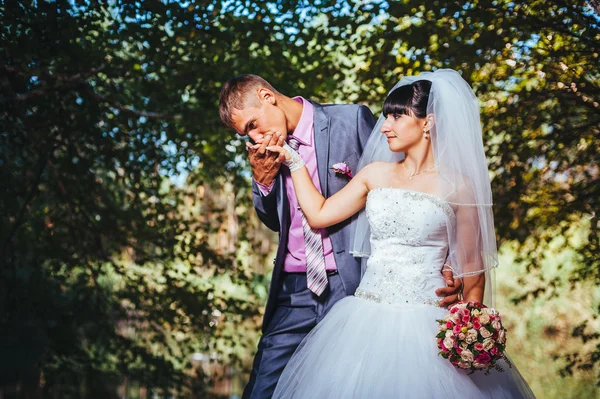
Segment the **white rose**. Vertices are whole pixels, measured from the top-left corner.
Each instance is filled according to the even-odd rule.
[[[470,329],[469,331],[468,329],[466,336],[465,341],[470,344],[476,341],[477,341],[477,331],[474,329]]]
[[[468,350],[463,350],[461,353],[461,359],[465,362],[469,363],[473,361],[474,360],[474,356],[472,352]]]
[[[447,328],[445,323],[441,323],[439,326],[439,331],[446,331],[447,329]]]
[[[460,362],[459,361],[458,366],[461,368],[465,369],[470,367],[469,365],[462,362]]]
[[[479,316],[479,320],[482,325],[488,324],[490,322],[490,318],[488,314],[487,314],[484,313]]]
[[[464,341],[466,337],[464,333],[461,332],[458,336],[458,338],[462,341],[463,339]]]
[[[448,349],[452,349],[454,345],[454,339],[452,338],[445,338],[443,342],[444,346]]]
[[[465,342],[461,342],[460,345],[461,349],[466,350],[468,348],[468,344]]]
[[[474,362],[473,365],[474,368],[479,369],[485,368],[488,367],[484,364],[476,362]]]
[[[484,338],[488,338],[493,334],[485,328],[483,327],[482,326],[479,330],[479,332]]]
[[[505,330],[500,330],[498,334],[498,341],[500,344],[504,344],[506,340]]]
[[[447,322],[448,321],[452,319],[453,317],[453,315],[451,314],[447,314],[444,318],[443,320]]]
[[[477,317],[478,316],[482,313],[477,309],[475,309],[472,311],[472,315]]]
[[[492,326],[497,330],[500,330],[501,329],[501,325],[500,321],[496,319],[492,322]]]
[[[445,334],[445,337],[448,338],[453,336],[453,332],[451,330],[447,330]]]
[[[493,347],[495,343],[493,339],[489,338],[488,338],[484,340],[483,343],[484,350],[488,351],[489,350]]]

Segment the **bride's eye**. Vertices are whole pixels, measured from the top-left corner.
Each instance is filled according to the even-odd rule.
[[[393,117],[395,120],[400,119],[402,115],[398,114],[394,114]]]

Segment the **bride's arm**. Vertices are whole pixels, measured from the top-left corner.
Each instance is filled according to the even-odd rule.
[[[365,206],[367,194],[369,190],[367,184],[367,177],[371,168],[371,164],[354,176],[346,186],[334,195],[326,199],[323,196],[314,185],[305,166],[292,171],[291,175],[300,207],[305,215],[310,226],[314,228],[323,228],[336,224],[349,218]],[[282,154],[286,160],[290,160],[290,153],[284,148],[277,146],[271,146],[268,150]]]

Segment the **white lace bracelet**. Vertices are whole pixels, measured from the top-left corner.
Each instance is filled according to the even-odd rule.
[[[283,147],[290,155],[290,160],[283,160],[283,164],[289,168],[290,172],[293,172],[305,166],[305,163],[298,152],[296,151],[286,143],[284,143]]]

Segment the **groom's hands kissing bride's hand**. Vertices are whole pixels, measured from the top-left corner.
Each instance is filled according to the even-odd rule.
[[[249,161],[251,166],[254,180],[259,183],[268,186],[273,182],[279,170],[283,156],[277,153],[270,152],[266,150],[266,146],[283,146],[284,142],[284,138],[279,134],[267,134],[257,138],[255,145],[247,141],[246,145],[248,152]]]
[[[441,288],[436,289],[436,295],[443,298],[440,300],[439,305],[441,307],[447,308],[459,301],[459,295],[462,290],[462,280],[459,278],[454,278],[453,274],[451,270],[443,270],[442,274],[447,285],[447,287]]]

